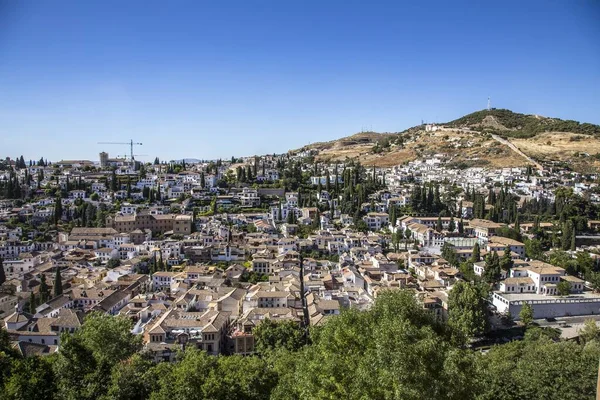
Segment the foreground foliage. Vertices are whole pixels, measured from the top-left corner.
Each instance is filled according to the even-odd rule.
[[[268,322],[256,332],[260,357],[214,357],[192,348],[185,349],[176,363],[151,364],[139,351],[141,345],[138,337],[129,334],[130,323],[125,319],[97,314],[89,315],[79,333],[63,336],[60,352],[50,357],[21,359],[11,350],[6,335],[0,332],[0,399],[199,399],[358,399],[579,399],[594,398],[600,346],[597,332],[590,329],[583,346],[573,342],[557,342],[554,332],[534,327],[528,329],[525,340],[494,347],[486,354],[470,350],[466,345],[463,327],[471,324],[441,324],[419,305],[410,291],[382,292],[369,312],[348,310],[312,331],[307,345],[302,330],[293,324]],[[461,313],[468,314],[473,311],[463,307]]]

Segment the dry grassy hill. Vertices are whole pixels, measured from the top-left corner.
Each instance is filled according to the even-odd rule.
[[[485,110],[473,113],[445,124],[440,124],[437,131],[426,131],[424,126],[417,126],[400,133],[388,133],[364,132],[329,142],[314,143],[302,149],[317,149],[316,159],[323,161],[340,161],[347,158],[358,159],[362,164],[386,167],[402,164],[418,158],[441,154],[446,155],[452,164],[462,167],[473,166],[502,167],[522,166],[531,164],[531,158],[542,163],[557,162],[567,164],[575,170],[583,172],[600,171],[600,140],[600,126],[539,116],[514,113],[508,110]],[[509,146],[514,146],[526,155],[520,154]]]

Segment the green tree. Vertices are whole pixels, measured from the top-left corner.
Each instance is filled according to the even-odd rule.
[[[449,223],[449,229],[448,227],[449,232],[454,232],[456,229],[456,224],[453,216],[452,216]]]
[[[34,293],[32,292],[29,298],[29,304],[28,302],[29,307],[28,310],[30,314],[34,315],[36,314],[37,300]]]
[[[519,317],[521,321],[525,326],[529,326],[533,321],[534,317],[534,313],[533,306],[529,303],[525,302],[522,307],[519,314]]]
[[[57,267],[53,286],[53,293],[54,297],[56,297],[62,295],[63,291],[62,285],[62,281],[59,267]]]
[[[500,280],[501,276],[501,271],[499,258],[495,250],[492,254],[488,253],[485,258],[485,268],[483,273],[483,277],[484,281],[490,285],[494,285]]]
[[[56,199],[55,198],[54,215],[54,221],[55,227],[60,222],[62,217],[63,211],[62,202],[60,193],[58,193]]]
[[[266,318],[254,328],[253,332],[256,343],[256,350],[260,353],[264,353],[282,348],[291,351],[298,351],[305,343],[305,335],[304,330],[300,327],[298,323],[291,321],[276,322],[270,319]]]
[[[38,399],[53,399],[56,391],[55,378],[52,369],[51,360],[47,357],[32,356],[21,359],[14,360],[10,373],[10,376],[5,383],[3,392],[0,396],[3,399],[19,400]]]
[[[276,376],[272,369],[268,368],[264,359],[253,357],[246,357],[234,356],[217,358],[190,346],[184,353],[182,360],[173,365],[165,366],[159,365],[161,371],[155,374],[158,378],[158,390],[152,393],[150,400],[197,400],[212,399],[216,400],[237,399],[246,399],[251,400],[268,399],[276,382]]]
[[[509,271],[513,267],[514,263],[511,256],[511,251],[510,246],[506,246],[503,256],[501,257],[499,261],[499,265],[502,270],[506,272],[507,276]]]
[[[106,391],[106,382],[110,373],[110,365],[106,364],[99,365],[97,361],[94,357],[92,351],[85,346],[81,337],[64,333],[61,337],[61,347],[53,363],[53,370],[56,377],[56,382],[58,391],[57,398],[62,399],[79,399],[90,400],[99,398]]]
[[[99,360],[108,360],[112,365],[120,361],[126,359],[141,348],[141,337],[130,333],[132,326],[131,321],[125,317],[117,316],[113,316],[101,313],[92,313],[87,316],[81,329],[77,331],[76,336],[81,338],[85,346],[93,352],[95,358]]]
[[[6,282],[6,276],[3,264],[3,260],[1,256],[0,258],[0,286],[4,283]]]
[[[475,353],[451,346],[449,329],[436,321],[434,315],[417,302],[413,293],[406,291],[381,291],[371,311],[362,312],[354,309],[346,310],[311,333],[312,344],[295,353],[281,352],[270,358],[279,374],[279,383],[271,395],[272,399],[323,400],[328,399],[457,399],[473,398],[477,392],[474,366]]]
[[[536,259],[538,260],[542,258],[543,250],[540,240],[536,239],[526,239],[524,245],[525,243],[525,252],[528,257],[532,259]]]
[[[412,239],[412,234],[411,230],[407,227],[404,232],[405,244],[405,250],[407,250],[407,246],[408,242]]]
[[[569,221],[563,223],[562,241],[561,239],[562,245],[562,249],[565,250],[569,250],[571,247],[572,238],[574,234],[573,222],[569,220]]]
[[[115,168],[113,168],[111,172],[111,180],[110,189],[112,192],[116,192],[119,188],[118,186],[116,172]]]
[[[47,284],[45,275],[44,274],[40,274],[40,287],[39,291],[40,299],[40,304],[42,304],[48,301],[50,296],[50,292]]]
[[[565,296],[569,295],[571,290],[571,286],[570,282],[566,281],[563,280],[556,285],[557,291],[560,296]]]
[[[449,264],[453,266],[458,267],[459,263],[458,257],[456,251],[455,246],[449,243],[450,242],[445,242],[443,246],[442,247],[441,252],[442,258],[446,260]]]
[[[480,391],[476,397],[481,400],[504,399],[510,400],[527,399],[535,400],[550,399],[591,399],[595,397],[598,368],[598,361],[600,354],[598,348],[589,348],[581,346],[573,342],[556,342],[542,335],[537,340],[515,341],[499,346],[494,346],[485,356],[478,359],[479,379],[483,384],[479,387]]]
[[[121,316],[113,316],[97,312],[93,312],[86,317],[81,328],[73,334],[62,334],[61,339],[61,347],[53,365],[55,373],[57,377],[58,397],[66,399],[97,399],[107,393],[111,379],[111,369],[120,362],[127,359],[141,349],[141,336],[131,334],[132,322],[128,318]]]
[[[472,253],[471,261],[472,263],[479,262],[481,258],[480,251],[480,247],[478,242],[476,242],[473,248]]]
[[[457,282],[449,293],[448,308],[449,315],[448,320],[448,324],[462,334],[467,338],[481,335],[486,331],[488,322],[487,317],[487,291],[483,286],[473,284],[466,282]]]
[[[597,325],[595,319],[589,318],[591,319],[586,319],[584,323],[584,327],[579,331],[579,337],[581,341],[585,344],[591,342],[591,341],[600,339],[600,329]]]
[[[149,398],[153,391],[158,390],[158,386],[157,382],[159,377],[157,374],[161,369],[155,368],[153,363],[149,360],[145,359],[139,354],[135,354],[131,357],[121,361],[112,368],[107,393],[102,400],[144,400]]]

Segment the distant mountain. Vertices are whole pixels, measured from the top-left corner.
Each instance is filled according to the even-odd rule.
[[[201,160],[192,158],[186,158],[184,159],[174,160],[170,161],[173,163],[180,164],[185,161],[186,164],[194,164],[202,162]]]
[[[310,144],[298,150],[312,150],[316,158],[324,162],[342,161],[347,158],[358,159],[362,164],[383,167],[398,165],[415,159],[431,157],[437,154],[444,154],[455,166],[512,167],[541,164],[552,164],[570,168],[582,172],[600,172],[600,126],[593,124],[534,115],[519,114],[502,108],[478,111],[446,123],[427,125],[419,125],[398,133],[362,132],[333,141]]]

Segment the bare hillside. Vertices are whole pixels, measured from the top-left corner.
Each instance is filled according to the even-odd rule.
[[[600,126],[574,121],[564,121],[560,119],[514,113],[508,110],[485,110],[470,114],[445,124],[436,125],[436,131],[426,131],[424,126],[417,126],[400,133],[389,133],[363,132],[333,141],[317,143],[306,146],[301,150],[312,149],[317,151],[316,158],[324,162],[357,159],[363,164],[384,167],[399,165],[416,159],[441,154],[456,166],[514,167],[530,165],[534,162],[545,164],[561,163],[581,172],[600,171],[600,162],[596,156],[600,151]]]

